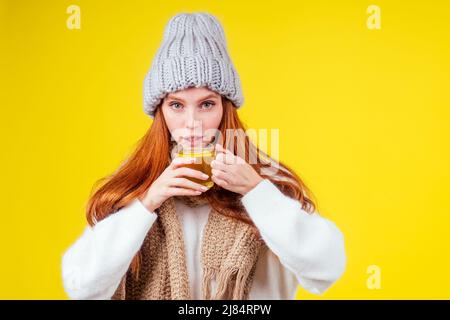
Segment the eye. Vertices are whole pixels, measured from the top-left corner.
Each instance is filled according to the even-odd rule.
[[[211,109],[215,104],[214,102],[210,101],[205,101],[202,105],[202,107],[205,107],[202,109]]]
[[[177,102],[174,102],[169,105],[169,106],[173,107],[171,108],[175,110],[180,110],[182,109],[182,105]]]

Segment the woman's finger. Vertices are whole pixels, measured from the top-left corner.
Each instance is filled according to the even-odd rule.
[[[216,151],[226,153],[233,154],[232,152],[225,148],[220,144],[219,143],[215,145],[216,147]]]
[[[202,180],[206,180],[210,177],[206,174],[205,174],[201,171],[186,167],[180,167],[178,168],[173,170],[174,177],[188,177],[197,178]]]
[[[217,160],[213,160],[212,162],[211,160],[211,167],[215,169],[221,170],[226,172],[229,168],[227,167],[230,166],[221,161]]]
[[[181,188],[173,187],[169,187],[167,191],[167,193],[169,197],[176,196],[191,196],[200,195],[202,192],[190,189]]]
[[[195,159],[196,158],[184,157],[178,157],[173,159],[170,165],[172,169],[175,169],[181,167],[181,166],[189,164],[194,163]]]
[[[179,187],[186,188],[194,190],[202,191],[203,192],[207,190],[208,188],[200,184],[194,182],[188,179],[184,178],[172,178],[169,186],[172,187]]]
[[[222,153],[218,153],[215,158],[215,160],[217,160],[225,164],[233,165],[231,164],[237,164],[236,156],[229,154]]]
[[[226,164],[241,164],[245,163],[245,160],[244,160],[240,157],[234,154],[234,153],[227,149],[222,147],[220,144],[216,144],[216,149],[217,153],[215,159],[217,159],[221,161]]]
[[[223,153],[227,156],[230,156],[231,158],[235,157],[240,158],[240,157],[234,154],[235,153],[229,150],[230,149],[225,148],[219,144],[217,144],[218,148],[215,150],[219,152],[219,153]]]
[[[214,177],[224,181],[228,183],[232,182],[230,181],[229,181],[227,173],[221,170],[213,169],[211,170],[212,174],[212,177]]]
[[[227,181],[224,180],[217,177],[218,176],[213,175],[212,178],[213,182],[222,187],[226,186],[228,185]]]

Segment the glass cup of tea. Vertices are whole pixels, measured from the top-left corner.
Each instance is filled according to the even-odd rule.
[[[211,169],[211,163],[215,158],[215,148],[213,144],[209,144],[205,146],[188,147],[190,146],[181,146],[177,153],[177,157],[188,158],[195,158],[193,163],[184,164],[181,166],[186,167],[200,171],[208,175],[208,179],[204,180],[191,177],[185,177],[194,182],[202,185],[210,189],[214,184],[211,178],[212,174]]]

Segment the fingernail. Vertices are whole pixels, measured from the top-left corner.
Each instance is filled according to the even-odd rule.
[[[200,188],[204,191],[206,191],[208,188],[204,186],[203,186]]]
[[[201,175],[203,176],[203,178],[207,179],[209,176],[205,174]]]

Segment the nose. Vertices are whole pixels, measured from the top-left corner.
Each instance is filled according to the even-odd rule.
[[[201,121],[197,119],[195,112],[192,110],[190,110],[186,115],[186,128],[192,130],[196,129],[197,127],[201,126]]]

